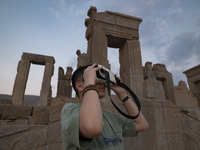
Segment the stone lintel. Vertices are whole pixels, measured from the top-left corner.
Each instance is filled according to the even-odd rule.
[[[106,13],[114,15],[125,18],[133,20],[138,20],[136,21],[142,22],[142,19],[138,17],[128,15],[117,12],[107,11],[104,12]]]
[[[142,21],[142,19],[137,17],[132,16],[123,14],[121,13],[108,11],[102,12],[97,13],[97,11],[96,7],[91,7],[88,11],[88,15],[90,18],[89,20],[88,17],[85,21],[85,26],[88,27],[88,25],[94,21],[97,21],[109,24],[111,24],[128,28],[136,30],[139,30],[139,26]]]
[[[198,65],[193,67],[183,72],[186,76],[187,78],[200,74],[200,64]]]
[[[54,57],[50,56],[48,56],[37,54],[28,53],[24,52],[22,56],[22,60],[28,60],[32,63],[34,64],[45,65],[45,63],[50,63],[54,64],[55,62],[55,61]]]

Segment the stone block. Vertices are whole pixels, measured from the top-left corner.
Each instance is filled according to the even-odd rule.
[[[11,100],[9,99],[0,99],[0,104],[11,104]]]
[[[182,131],[181,123],[180,120],[179,113],[176,107],[170,102],[168,102],[163,103],[158,103],[156,104],[155,115],[155,120],[157,132],[157,133],[161,134],[160,133],[164,134],[165,133],[181,133]]]
[[[177,106],[191,107],[195,107],[198,106],[198,102],[196,97],[192,94],[192,92],[187,89],[184,89],[184,87],[178,86],[176,87],[174,87],[175,97],[175,101]]]
[[[29,117],[30,115],[31,117],[32,111],[32,106],[24,105],[19,106],[17,105],[1,104],[0,107],[0,119],[12,120],[15,119],[28,119]]]
[[[167,133],[180,133],[182,132],[182,128],[180,120],[178,113],[179,113],[177,109],[175,108],[164,108],[164,113],[165,131]]]
[[[157,137],[157,150],[169,150],[168,146],[168,142],[167,135],[162,133],[160,134],[158,134]]]
[[[61,115],[61,111],[63,107],[65,104],[66,103],[69,101],[74,101],[78,102],[78,99],[74,98],[70,98],[58,97],[60,98],[56,98],[52,99],[51,104],[51,108],[50,112],[49,121],[51,123],[58,121],[60,121]]]
[[[33,116],[36,115],[45,115],[50,113],[50,107],[48,106],[34,106],[33,111]]]
[[[156,133],[155,122],[155,118],[153,117],[154,115],[154,107],[152,106],[146,106],[142,105],[141,110],[146,119],[149,124],[149,129],[144,132],[140,132],[136,140],[137,140],[138,148],[140,150],[146,150],[147,147],[151,147],[152,150],[155,149],[156,149]],[[144,142],[145,144],[145,145],[143,144]]]
[[[156,132],[160,133],[164,133],[164,131],[163,131],[165,127],[165,123],[163,119],[164,119],[164,115],[162,103],[157,103],[154,112],[155,110],[154,114],[155,112],[155,124]]]
[[[200,146],[199,139],[200,141],[200,126],[199,122],[200,118],[200,112],[199,108],[195,108],[189,107],[191,108],[187,107],[189,108],[181,108],[179,115],[183,130],[182,135],[183,133],[184,141],[185,141],[184,145],[186,149],[198,150]]]
[[[48,125],[49,121],[49,115],[37,115],[33,116],[30,116],[29,119],[29,124],[32,125]]]
[[[7,126],[2,125],[1,127],[0,125],[0,146],[1,150],[43,150],[45,149],[45,145],[47,130],[47,126],[36,126],[18,125],[5,125]]]
[[[54,143],[58,143],[62,142],[61,127],[61,121],[59,121],[49,124],[48,131],[47,135],[46,144]]]
[[[33,110],[32,116],[29,117],[29,124],[34,125],[34,124],[37,125],[47,125],[49,123],[49,119],[50,107],[48,106],[35,106],[34,105]]]
[[[184,142],[183,135],[181,134],[167,134],[168,144],[168,149],[171,150],[187,150],[184,145],[185,141]]]
[[[61,112],[63,105],[64,104],[58,104],[60,105],[52,106],[51,113],[49,118],[49,122],[51,123],[57,121],[59,121],[61,118]]]

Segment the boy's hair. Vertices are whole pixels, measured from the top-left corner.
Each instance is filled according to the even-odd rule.
[[[87,66],[82,66],[80,67],[76,70],[75,71],[72,76],[72,84],[73,88],[75,91],[77,96],[79,97],[79,93],[78,90],[75,85],[76,82],[84,82],[83,74],[85,69],[89,66],[91,65],[85,65]]]

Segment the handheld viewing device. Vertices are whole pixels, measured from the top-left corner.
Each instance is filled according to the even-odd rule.
[[[102,69],[101,69],[96,72],[97,80],[99,80],[101,82],[106,82],[106,86],[107,88],[108,94],[113,105],[117,110],[120,114],[127,118],[131,119],[135,119],[139,116],[141,108],[141,105],[139,100],[133,91],[126,85],[120,82],[120,81],[110,70],[105,67],[101,65],[97,65],[94,67],[102,67]],[[131,96],[135,102],[136,105],[138,109],[138,114],[134,116],[129,115],[123,112],[123,111],[118,108],[111,98],[110,94],[111,96],[110,84],[116,84],[121,87],[125,89]]]

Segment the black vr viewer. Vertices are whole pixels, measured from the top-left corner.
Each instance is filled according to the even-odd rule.
[[[117,110],[120,114],[127,118],[131,119],[135,119],[139,116],[141,108],[140,102],[139,101],[137,97],[133,91],[126,85],[120,82],[120,81],[110,70],[105,67],[101,65],[97,65],[94,67],[104,67],[96,72],[97,80],[100,82],[106,82],[106,86],[107,88],[108,94],[113,105]],[[111,96],[110,84],[116,84],[121,87],[123,88],[130,94],[133,99],[134,100],[139,112],[138,113],[137,115],[133,116],[131,116],[125,113],[118,108],[111,98],[110,94]]]

